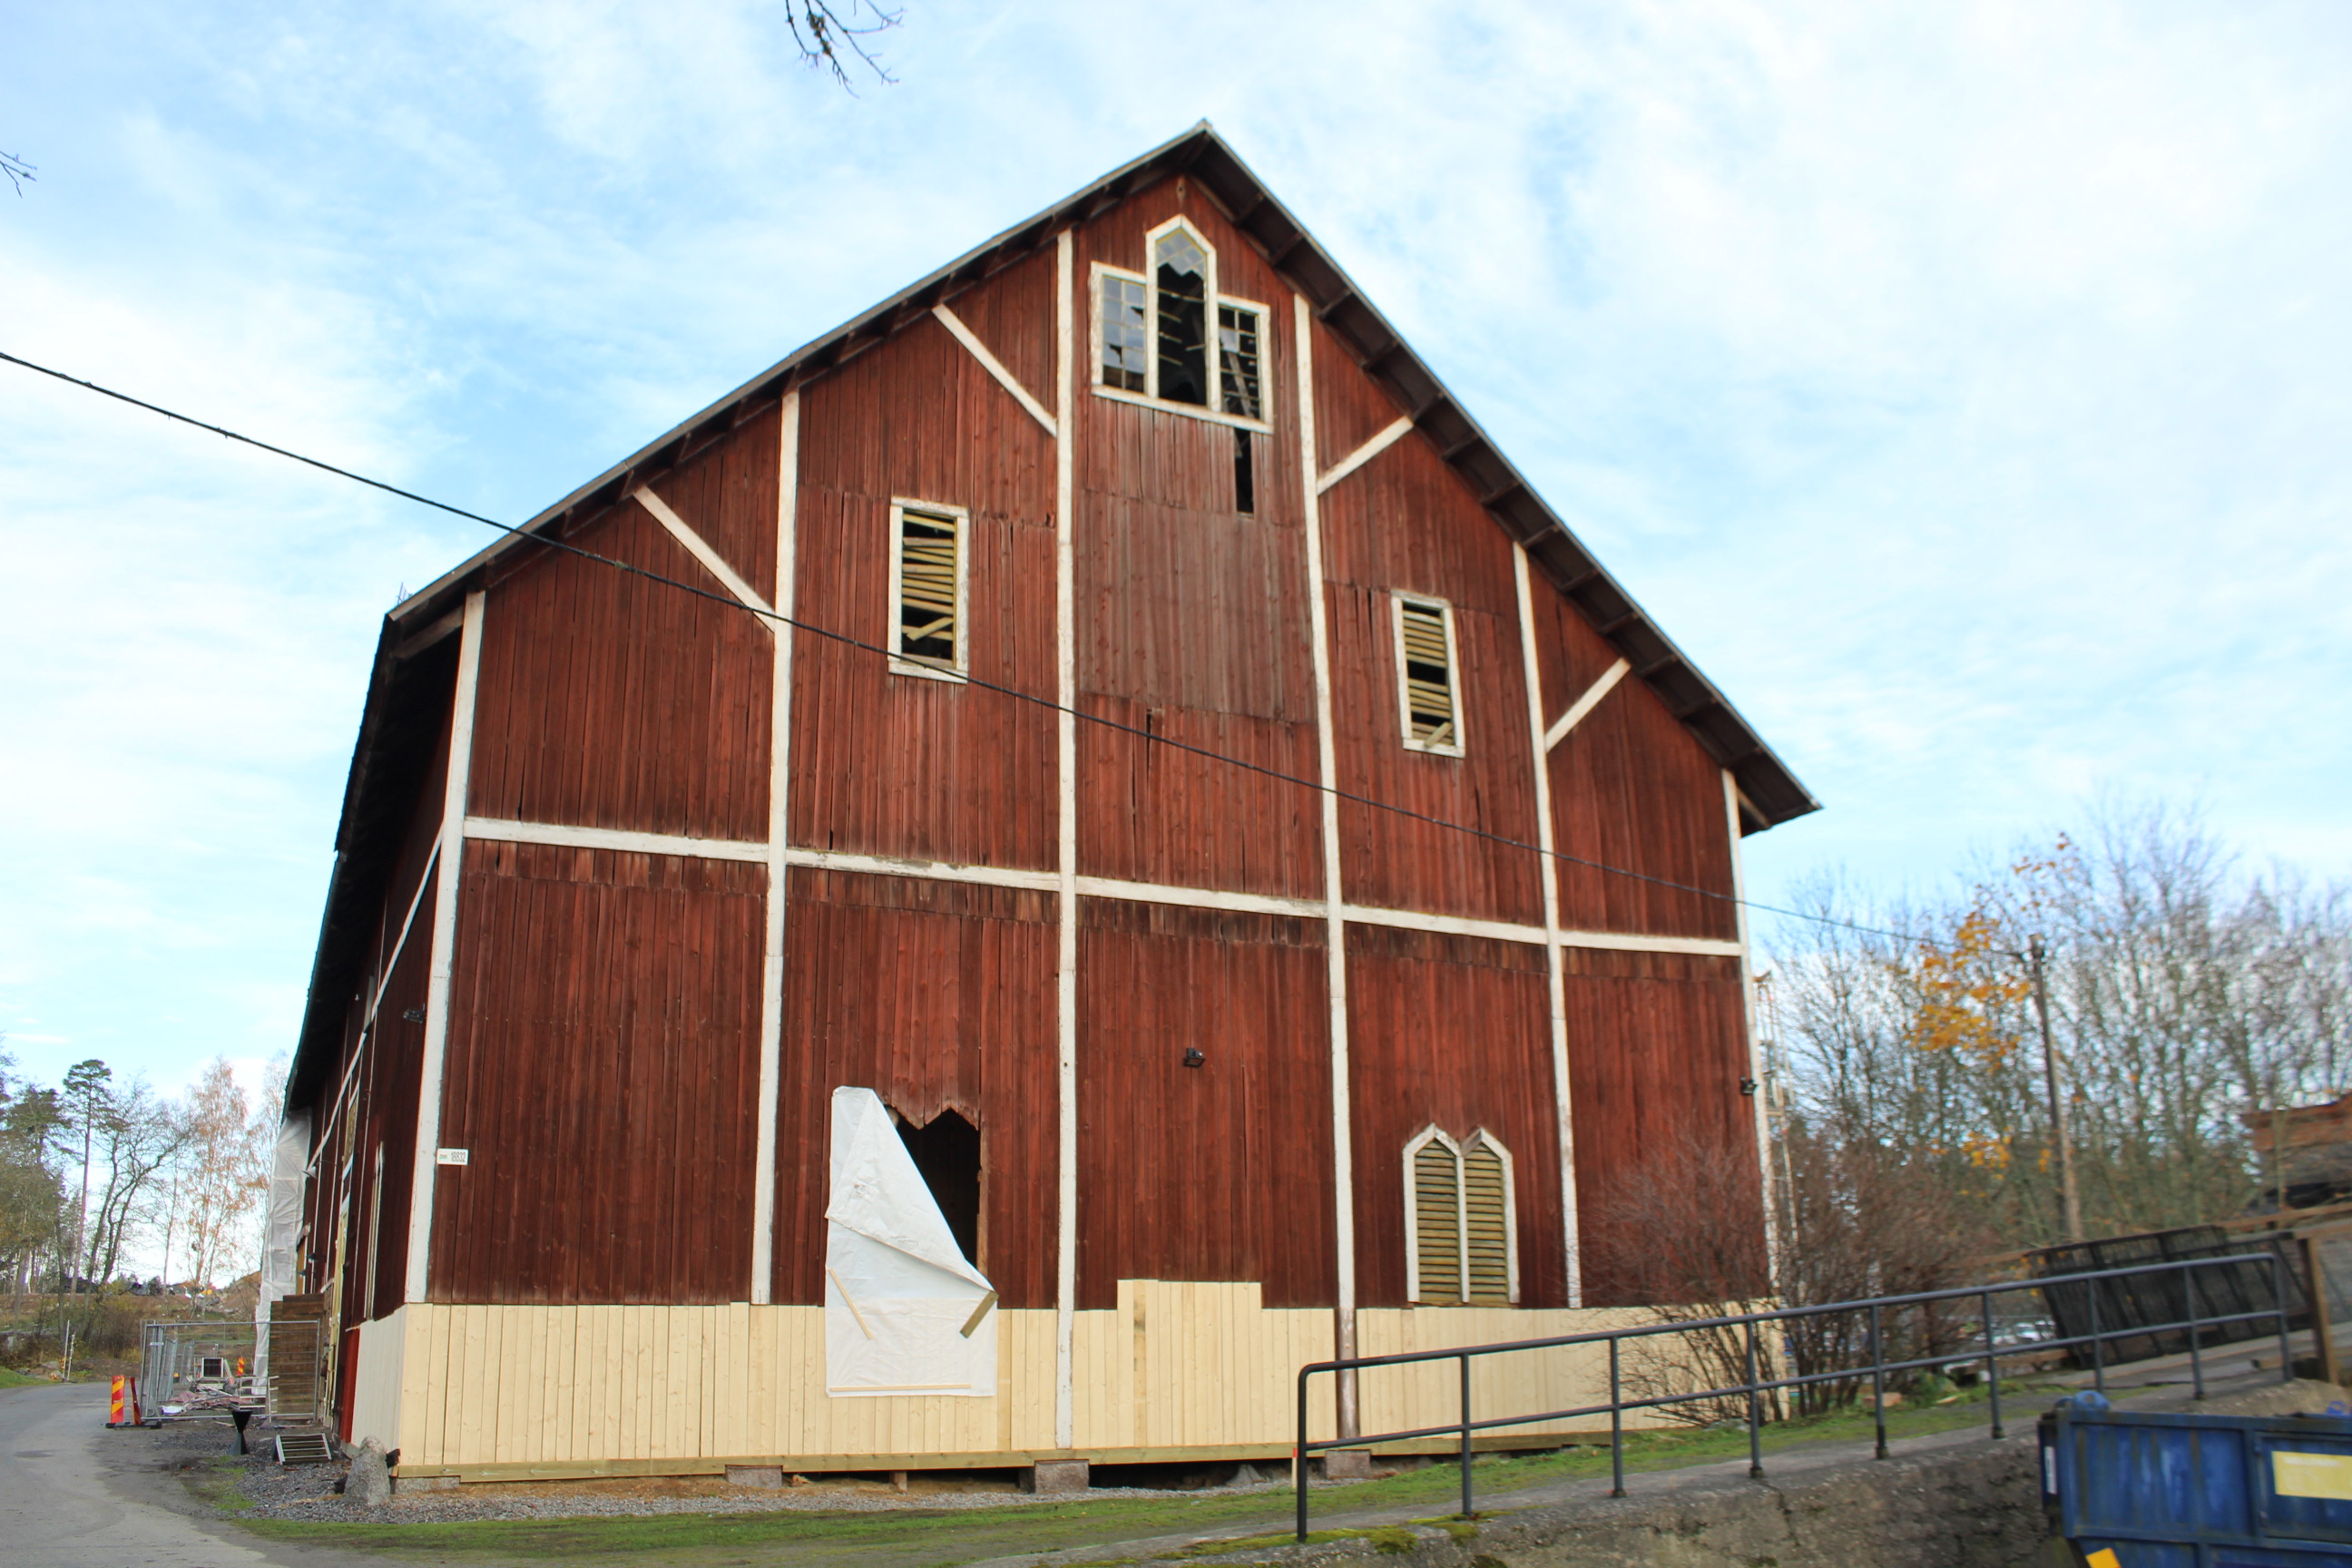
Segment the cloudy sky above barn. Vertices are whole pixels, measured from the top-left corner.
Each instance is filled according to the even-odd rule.
[[[1637,5],[957,5],[912,0],[881,47],[898,83],[846,93],[799,66],[777,4],[116,4],[23,12],[0,69],[0,146],[39,166],[21,199],[0,191],[1,347],[491,515],[520,521],[793,347],[1064,194],[1207,116],[1349,270],[1579,532],[1823,800],[1823,813],[1748,842],[1750,892],[1768,900],[1827,867],[1882,887],[1935,885],[1962,863],[2076,821],[2099,792],[2195,803],[2249,855],[2352,872],[2352,13],[2335,4]],[[175,1087],[215,1053],[258,1065],[292,1044],[370,654],[383,610],[485,542],[481,531],[0,365],[0,1033],[42,1077],[94,1055]]]

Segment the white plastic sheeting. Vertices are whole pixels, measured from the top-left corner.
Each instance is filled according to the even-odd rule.
[[[284,1118],[278,1133],[268,1193],[257,1304],[257,1374],[267,1377],[267,1327],[271,1303],[292,1291],[299,1279],[298,1255],[302,1222],[306,1164],[310,1150],[310,1114],[301,1110]]]
[[[869,1089],[845,1087],[834,1090],[826,1256],[825,1317],[828,1394],[846,1397],[923,1394],[992,1396],[996,1391],[996,1332],[990,1316],[996,1292],[963,1254],[878,1095]]]

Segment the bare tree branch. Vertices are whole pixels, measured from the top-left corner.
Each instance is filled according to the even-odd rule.
[[[845,63],[853,57],[886,86],[896,81],[864,40],[900,26],[904,11],[885,11],[869,0],[849,0],[846,17],[827,0],[789,0],[785,15],[804,65],[828,69],[844,89],[856,94]],[[861,13],[870,13],[871,20],[860,20]]]
[[[0,151],[0,174],[5,174],[21,198],[23,192],[23,184],[37,180],[36,166],[14,153]]]

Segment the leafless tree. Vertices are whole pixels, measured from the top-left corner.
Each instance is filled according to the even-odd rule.
[[[2030,939],[2046,939],[2055,1051],[2088,1230],[2106,1235],[2218,1220],[2242,1212],[2282,1182],[2256,1161],[2246,1120],[2343,1092],[2352,1064],[2352,891],[2312,885],[2289,870],[2249,871],[2193,817],[2155,805],[2096,809],[2084,835],[2063,835],[1978,874],[1949,897],[1910,903],[1871,902],[1831,883],[1812,889],[1806,905],[1821,922],[1790,922],[1780,931],[1775,980],[1797,1111],[1808,1122],[1934,1170],[1983,1226],[2009,1247],[2045,1245],[2062,1237],[2057,1157],[2025,964]]]
[[[37,180],[36,166],[16,154],[0,151],[0,174],[8,178],[18,195],[22,196],[24,184]]]

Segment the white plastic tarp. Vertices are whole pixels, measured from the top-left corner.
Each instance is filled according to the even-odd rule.
[[[257,1330],[256,1375],[267,1375],[268,1323],[271,1303],[292,1291],[299,1279],[298,1252],[300,1237],[306,1164],[310,1148],[310,1114],[306,1109],[282,1118],[266,1200],[264,1239],[255,1313]]]
[[[995,1294],[988,1280],[966,1259],[878,1095],[867,1089],[845,1087],[835,1089],[832,1103],[831,1184],[827,1216],[825,1314],[828,1394],[846,1397],[920,1394],[992,1396],[996,1389],[996,1333],[992,1313]]]

